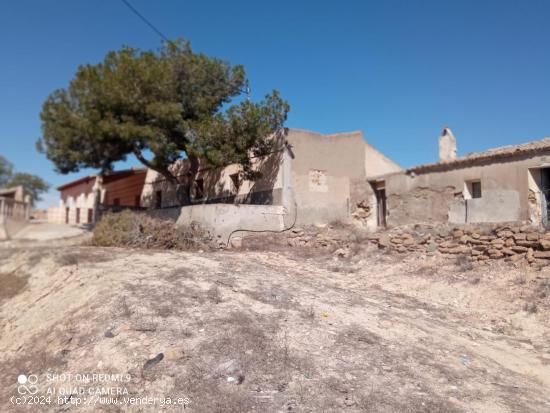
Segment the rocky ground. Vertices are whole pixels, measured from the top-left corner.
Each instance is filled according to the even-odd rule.
[[[532,267],[526,259],[515,262],[501,260],[469,261],[434,250],[395,252],[396,248],[380,248],[367,237],[342,229],[318,234],[304,229],[279,237],[265,236],[245,239],[239,250],[191,253],[78,246],[78,240],[5,242],[0,248],[0,412],[34,411],[55,412],[138,412],[181,411],[214,412],[550,412],[550,271],[545,267]],[[16,405],[11,398],[36,389],[34,404]],[[19,374],[27,375],[26,384],[16,382]],[[130,399],[140,399],[142,404],[131,404]],[[146,397],[152,398],[151,404],[143,404]]]

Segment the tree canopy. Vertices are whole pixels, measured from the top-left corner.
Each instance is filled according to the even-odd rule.
[[[165,42],[159,51],[142,51],[128,47],[108,53],[102,63],[80,66],[67,89],[56,90],[45,101],[41,115],[43,133],[37,145],[55,165],[57,171],[64,173],[74,172],[84,167],[98,168],[103,171],[111,170],[115,162],[125,159],[131,153],[146,166],[157,171],[175,184],[180,182],[170,167],[178,159],[186,156],[197,169],[197,159],[204,159],[213,166],[222,166],[234,163],[242,165],[243,175],[253,178],[250,155],[261,156],[270,153],[272,142],[268,137],[282,128],[290,107],[275,90],[258,103],[240,98],[248,83],[243,66],[230,64],[222,60],[194,52],[188,42],[180,40]],[[197,170],[190,170],[189,175],[193,175]]]
[[[6,186],[9,181],[12,177],[13,173],[13,167],[12,163],[7,160],[6,158],[1,155],[0,156],[0,187]]]

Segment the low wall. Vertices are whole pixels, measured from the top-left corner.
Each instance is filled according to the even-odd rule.
[[[173,207],[158,209],[148,209],[143,211],[148,215],[154,218],[159,219],[166,220],[177,221],[181,213],[182,208],[178,206],[179,207]]]
[[[285,229],[285,218],[288,214],[288,210],[282,206],[265,205],[233,204],[205,204],[203,205],[195,205],[182,207],[176,225],[189,225],[194,222],[199,224],[209,231],[222,242],[227,243],[230,236],[235,235],[241,231],[281,231]]]

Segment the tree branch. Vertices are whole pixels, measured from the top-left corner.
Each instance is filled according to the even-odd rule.
[[[175,184],[179,183],[178,182],[177,177],[173,174],[167,169],[159,168],[154,166],[150,161],[145,158],[141,152],[137,147],[133,147],[132,151],[138,160],[148,168],[154,170],[159,173],[169,181]]]

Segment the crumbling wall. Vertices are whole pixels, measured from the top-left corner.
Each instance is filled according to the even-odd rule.
[[[369,184],[363,179],[352,179],[350,183],[350,209],[352,222],[368,229],[376,229],[376,198],[374,192]]]
[[[399,194],[391,194],[387,195],[387,215],[386,219],[389,226],[397,226],[418,223],[446,223],[449,219],[449,213],[451,206],[455,201],[456,187],[449,186],[438,190],[425,187],[421,187],[415,188],[410,191]]]
[[[538,174],[531,171],[547,167],[550,156],[526,156],[482,163],[465,167],[416,174],[412,172],[395,174],[385,177],[388,212],[387,222],[391,225],[400,225],[405,223],[428,222],[435,222],[459,224],[464,223],[491,223],[529,221],[534,225],[540,225],[541,213],[540,182],[537,181]],[[481,198],[471,198],[467,184],[473,181],[481,181]]]
[[[298,210],[297,215],[297,224],[303,225],[328,223],[332,221],[348,221],[357,204],[362,200],[360,185],[367,185],[365,174],[365,142],[361,132],[353,132],[328,135],[307,131],[290,129],[287,138],[292,156],[292,185]]]

